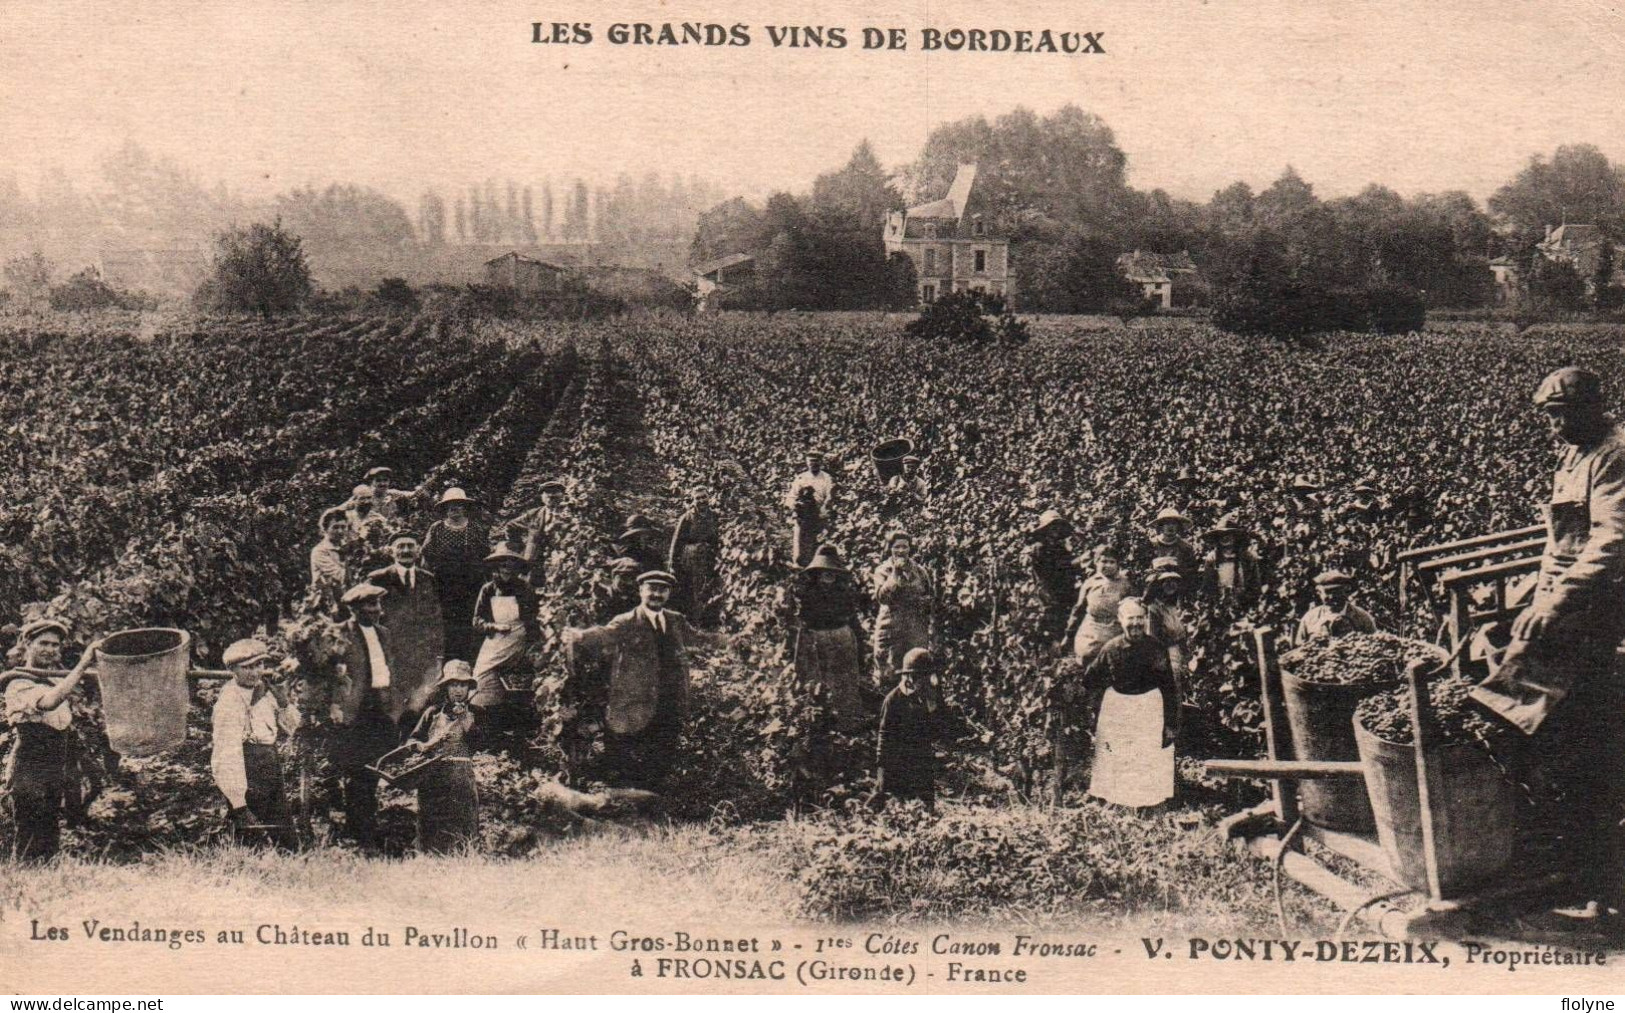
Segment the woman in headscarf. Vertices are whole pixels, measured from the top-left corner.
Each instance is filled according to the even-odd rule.
[[[423,566],[436,576],[444,625],[444,647],[447,658],[472,660],[478,647],[478,638],[470,621],[474,603],[486,575],[485,559],[489,551],[489,528],[471,515],[477,503],[460,488],[452,487],[443,493],[437,504],[443,516],[430,526],[421,548]]]
[[[70,778],[78,778],[70,698],[96,656],[99,641],[86,649],[68,676],[58,679],[41,672],[58,668],[68,627],[56,620],[40,619],[25,625],[18,638],[22,665],[0,675],[5,720],[14,728],[14,739],[0,779],[11,807],[15,828],[13,852],[16,861],[43,862],[55,855],[59,846],[61,818]]]
[[[886,540],[887,559],[874,570],[875,598],[879,606],[874,633],[875,659],[882,684],[890,684],[909,650],[930,647],[932,612],[935,590],[931,571],[912,559],[913,540],[905,530],[891,531]]]

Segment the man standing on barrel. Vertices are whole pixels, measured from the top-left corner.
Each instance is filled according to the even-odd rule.
[[[1625,433],[1605,413],[1600,379],[1588,370],[1570,367],[1555,371],[1540,384],[1533,401],[1546,415],[1551,435],[1563,445],[1548,511],[1548,537],[1533,603],[1513,622],[1513,640],[1501,665],[1471,696],[1528,735],[1533,757],[1553,782],[1559,796],[1545,818],[1550,826],[1562,824],[1569,869],[1587,904],[1576,913],[1593,921],[1625,906],[1625,854],[1618,825],[1625,796],[1625,700],[1615,668],[1616,649],[1625,633]],[[1607,919],[1606,930],[1617,934],[1620,918]]]

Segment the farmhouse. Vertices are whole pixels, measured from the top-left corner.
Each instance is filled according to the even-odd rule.
[[[742,253],[734,253],[717,258],[694,267],[698,308],[702,311],[715,308],[720,299],[731,290],[755,277],[756,261],[754,256]]]
[[[557,291],[567,269],[559,265],[523,256],[517,252],[511,251],[485,262],[485,279],[487,284],[520,292],[531,293]]]
[[[1014,279],[1009,265],[1009,243],[975,186],[977,165],[961,164],[946,197],[905,210],[889,213],[882,237],[887,255],[902,253],[912,260],[917,278],[919,301],[924,305],[949,292],[971,290],[1012,299]]]
[[[1145,298],[1156,300],[1162,309],[1170,309],[1174,304],[1176,288],[1184,294],[1198,279],[1198,270],[1186,250],[1173,255],[1135,251],[1118,256],[1117,267],[1127,280],[1140,286]]]

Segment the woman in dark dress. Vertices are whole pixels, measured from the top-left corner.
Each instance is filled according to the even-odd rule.
[[[476,504],[462,489],[453,487],[446,490],[438,502],[443,517],[430,526],[422,546],[423,567],[435,575],[445,629],[446,657],[472,661],[480,641],[470,623],[475,600],[486,577],[485,557],[490,550],[488,526],[473,519],[470,512]]]

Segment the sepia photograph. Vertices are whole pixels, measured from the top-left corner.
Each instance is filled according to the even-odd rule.
[[[961,2],[586,3],[11,0],[0,17],[0,815],[0,990],[20,996],[342,994],[1611,994],[1625,991],[1625,308],[1625,9],[1605,3]]]

